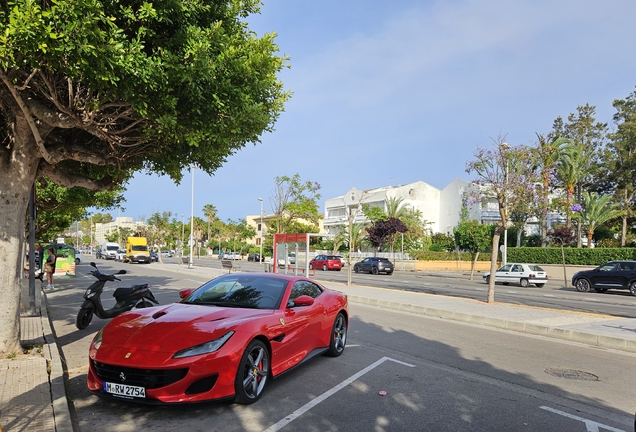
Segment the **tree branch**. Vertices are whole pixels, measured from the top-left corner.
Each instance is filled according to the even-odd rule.
[[[92,180],[85,177],[72,175],[65,173],[54,167],[42,161],[39,166],[38,171],[38,177],[47,177],[55,183],[63,187],[67,187],[68,188],[77,186],[85,188],[92,191],[111,190],[118,184],[110,175],[101,180]]]

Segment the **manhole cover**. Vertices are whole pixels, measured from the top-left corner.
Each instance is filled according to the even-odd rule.
[[[591,381],[598,381],[598,377],[596,375],[586,372],[578,370],[570,369],[552,368],[548,368],[544,371],[548,374],[557,377],[576,380]]]

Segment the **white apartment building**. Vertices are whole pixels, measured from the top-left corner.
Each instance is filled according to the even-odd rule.
[[[380,207],[386,210],[386,200],[393,198],[402,198],[402,205],[406,205],[421,212],[423,219],[428,222],[432,232],[452,233],[452,229],[459,223],[463,194],[472,186],[471,182],[459,179],[455,179],[441,190],[421,181],[414,182],[406,185],[392,186],[366,190],[350,189],[345,195],[325,200],[324,229],[326,234],[335,234],[348,224],[348,207],[354,212],[358,206],[367,205]],[[469,208],[470,218],[481,219],[480,205],[474,205]],[[352,223],[359,223],[368,222],[362,211],[358,211]]]
[[[120,227],[130,229],[132,233],[135,233],[141,231],[145,228],[145,224],[142,222],[134,222],[132,217],[126,217],[120,216],[113,221],[106,223],[95,223],[95,244],[97,247],[105,242],[106,242],[106,236],[112,232],[116,232]],[[125,245],[126,239],[122,239]]]

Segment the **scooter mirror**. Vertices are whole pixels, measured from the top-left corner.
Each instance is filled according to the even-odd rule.
[[[121,270],[116,274],[125,274],[128,272],[125,270]]]
[[[95,263],[94,262],[90,262],[90,265],[93,267],[97,268]]]

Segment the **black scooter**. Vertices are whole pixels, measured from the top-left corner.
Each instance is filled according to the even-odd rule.
[[[121,287],[116,289],[113,295],[117,303],[110,309],[104,310],[101,301],[101,294],[104,288],[105,283],[109,281],[121,281],[115,274],[127,274],[125,269],[113,274],[104,274],[100,272],[93,261],[89,264],[96,269],[88,273],[99,279],[88,288],[84,294],[85,300],[81,306],[76,319],[76,325],[79,330],[86,328],[90,323],[94,314],[100,319],[108,319],[130,310],[134,307],[141,308],[153,306],[151,302],[159,304],[150,290],[148,284],[141,284],[130,287]]]

